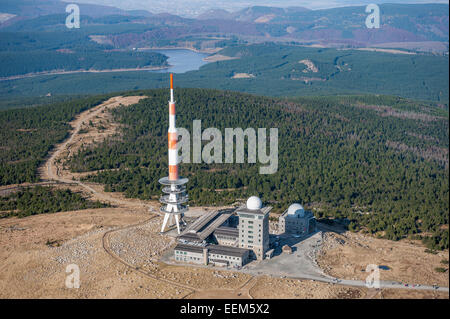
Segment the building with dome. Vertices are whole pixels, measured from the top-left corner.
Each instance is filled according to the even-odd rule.
[[[315,231],[316,227],[316,221],[314,216],[312,212],[305,210],[301,204],[295,203],[290,205],[286,211],[279,217],[279,233],[282,234],[283,233],[300,236],[304,236],[311,233]]]
[[[200,217],[186,228],[177,238],[178,243],[174,250],[174,260],[179,261],[206,265],[211,264],[223,266],[241,267],[246,264],[249,260],[254,259],[262,260],[267,257],[271,257],[269,246],[269,224],[268,217],[271,207],[264,207],[260,198],[253,196],[247,200],[246,205],[233,210],[214,211]]]
[[[269,213],[272,207],[263,207],[261,199],[257,196],[253,196],[248,199],[245,207],[238,208],[236,212],[239,217],[239,236],[238,241],[239,247],[250,250],[250,257],[260,260],[264,259],[266,256],[266,252],[269,251]]]

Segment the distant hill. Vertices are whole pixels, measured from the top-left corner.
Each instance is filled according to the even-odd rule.
[[[65,13],[65,8],[70,3],[57,0],[2,0],[0,3],[0,12],[14,14],[20,17],[34,17],[52,14]],[[92,17],[96,17],[121,14],[119,15],[126,15],[151,16],[150,12],[143,10],[134,10],[128,11],[109,6],[90,4],[79,4],[81,14],[86,14]]]
[[[369,46],[407,48],[441,53],[448,51],[449,31],[449,8],[447,4],[380,4],[381,16],[381,29],[368,29],[365,24],[367,14],[364,6],[356,6],[319,10],[311,10],[300,7],[283,8],[260,6],[255,6],[234,12],[218,9],[210,10],[202,14],[196,19],[190,19],[166,13],[155,14],[142,10],[127,11],[111,7],[80,4],[81,14],[85,24],[89,24],[89,17],[103,19],[94,23],[100,26],[115,24],[114,28],[101,31],[118,48],[129,48],[143,46],[182,46],[188,42],[188,46],[201,50],[209,50],[230,45],[217,37],[228,39],[232,36],[249,43],[270,41],[275,42],[293,42],[330,47],[365,47]],[[67,3],[54,0],[5,0],[0,3],[0,12],[5,23],[0,23],[0,30],[7,28],[11,31],[16,30],[25,31],[20,25],[27,21],[53,14],[66,15],[65,10]],[[39,29],[52,30],[41,19]],[[130,24],[141,26],[130,31]],[[130,17],[127,19],[117,19],[118,16]]]
[[[181,87],[216,88],[269,96],[301,96],[351,94],[369,93],[394,95],[417,99],[434,101],[444,104],[449,103],[448,57],[444,56],[413,54],[403,54],[324,48],[316,48],[280,45],[266,43],[255,45],[242,45],[226,48],[218,53],[227,56],[236,57],[237,59],[206,64],[198,70],[177,75],[177,85]],[[146,72],[124,72],[120,73],[71,74],[29,78],[7,81],[0,81],[0,95],[5,98],[11,97],[52,94],[73,94],[104,93],[132,89],[165,87],[167,74]]]
[[[230,20],[234,19],[234,15],[231,13],[225,10],[221,9],[211,9],[197,16],[197,19],[204,20],[213,19],[226,20]]]

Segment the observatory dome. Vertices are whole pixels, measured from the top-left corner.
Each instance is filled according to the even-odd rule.
[[[297,203],[296,203],[289,205],[288,212],[287,210],[288,215],[299,215],[300,217],[304,217],[305,213],[303,206]]]
[[[247,209],[253,210],[257,210],[262,208],[262,202],[260,198],[256,196],[250,196],[252,197],[248,198],[247,203],[246,202]]]

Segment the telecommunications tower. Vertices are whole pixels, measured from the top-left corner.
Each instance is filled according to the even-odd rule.
[[[170,74],[170,90],[169,113],[168,146],[168,156],[169,176],[160,179],[159,183],[163,185],[162,191],[165,194],[160,197],[160,201],[162,204],[160,211],[165,214],[161,230],[163,233],[166,227],[176,224],[178,233],[180,235],[180,223],[186,225],[183,219],[184,214],[188,209],[188,197],[185,184],[188,182],[188,179],[179,177],[178,172],[178,165],[179,161],[178,157],[177,142],[176,116],[173,85],[173,74]]]

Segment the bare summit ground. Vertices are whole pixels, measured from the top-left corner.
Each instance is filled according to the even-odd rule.
[[[115,97],[90,110],[81,113],[71,124],[73,128],[69,139],[58,145],[40,171],[43,179],[55,180],[67,184],[57,187],[68,187],[75,191],[80,191],[88,198],[110,203],[115,207],[31,216],[20,219],[19,218],[0,219],[0,298],[448,298],[448,294],[431,291],[415,291],[395,289],[376,290],[358,287],[352,287],[314,281],[251,275],[243,273],[211,268],[165,264],[159,260],[175,243],[174,238],[158,233],[162,218],[157,211],[157,202],[129,199],[118,193],[105,193],[102,185],[80,182],[79,178],[87,174],[71,174],[64,162],[82,146],[98,142],[108,137],[118,134],[119,125],[113,122],[109,110],[122,105],[131,105],[146,97],[130,97]],[[331,238],[325,242],[325,250],[319,261],[326,272],[348,278],[360,278],[364,276],[358,272],[361,267],[371,263],[385,264],[393,268],[389,275],[398,280],[402,278],[417,282],[446,284],[444,278],[434,274],[432,268],[443,255],[424,255],[422,246],[416,244],[398,243],[363,237],[354,240],[352,235],[343,234],[349,238],[342,247],[329,245]],[[66,266],[76,263],[80,270],[80,288],[66,288]],[[369,247],[359,247],[361,241]]]
[[[343,279],[364,280],[368,275],[365,271],[367,265],[372,264],[380,266],[387,266],[388,268],[380,270],[380,274],[381,280],[428,285],[449,286],[448,269],[446,273],[437,272],[434,268],[449,268],[441,263],[441,260],[449,258],[448,250],[439,252],[435,254],[427,253],[426,248],[417,241],[403,240],[397,242],[383,239],[379,239],[357,233],[345,232],[340,234],[336,232],[326,232],[324,242],[321,252],[318,257],[318,264],[326,273],[334,277]]]

